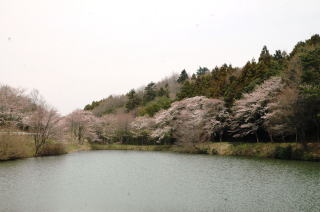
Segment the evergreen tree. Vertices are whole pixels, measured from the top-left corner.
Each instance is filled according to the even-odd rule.
[[[199,69],[197,71],[197,76],[200,76],[205,74],[210,71],[209,70],[209,69],[205,67],[199,67]]]
[[[185,98],[192,97],[193,95],[193,86],[189,81],[185,81],[181,88],[179,93],[177,94],[177,98],[180,100]]]
[[[259,61],[259,62],[270,63],[270,61],[272,57],[269,52],[269,51],[266,46],[264,46],[260,54]]]
[[[178,83],[182,83],[186,80],[190,78],[189,77],[185,69],[181,72],[181,73],[178,79],[177,80]]]
[[[155,98],[157,94],[155,86],[155,83],[152,82],[150,83],[145,87],[144,92],[143,99],[143,103],[146,104],[146,103],[151,101]]]
[[[133,90],[129,90],[131,91],[125,95],[128,97],[128,101],[125,106],[128,111],[129,111],[135,108],[139,105],[141,101],[137,94],[136,93],[134,89],[131,89]]]
[[[274,57],[276,60],[280,60],[284,58],[283,57],[281,50],[276,50],[275,55],[274,53]]]
[[[162,86],[157,92],[157,96],[162,97],[164,96],[169,97],[169,93],[168,88],[165,88],[165,90]]]

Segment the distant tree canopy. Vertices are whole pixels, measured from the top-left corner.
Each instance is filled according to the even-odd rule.
[[[242,69],[233,67],[230,65],[225,64],[220,67],[214,68],[211,72],[206,68],[198,68],[197,75],[193,75],[191,79],[184,82],[177,96],[178,100],[195,96],[204,96],[212,98],[223,98],[226,100],[227,104],[231,106],[235,99],[239,99],[243,94],[252,91],[256,85],[261,84],[264,80],[268,79],[272,76],[275,76],[280,74],[282,70],[286,69],[288,65],[288,55],[284,52],[276,51],[275,55],[270,55],[270,54],[266,46],[264,46],[260,54],[259,61],[258,63],[253,60],[248,62]]]
[[[204,67],[199,67],[199,68],[196,73],[197,73],[197,76],[200,76],[205,74],[209,72],[210,70],[208,68]]]
[[[271,56],[269,52],[269,51],[266,46],[264,46],[260,54],[259,58],[259,62],[270,63],[272,57]]]
[[[87,104],[84,108],[84,110],[92,110],[96,107],[100,105],[99,104],[103,101],[102,100],[100,101],[94,101],[90,104]]]
[[[154,114],[162,109],[168,109],[170,107],[172,100],[165,96],[161,96],[163,97],[159,97],[152,101],[146,104],[146,106],[142,107],[139,112],[139,115],[146,115],[153,116]]]
[[[141,100],[137,94],[136,93],[134,89],[131,89],[133,90],[129,90],[131,91],[125,95],[128,97],[128,100],[125,106],[128,111],[129,111],[135,108],[139,105],[140,105],[141,101]]]
[[[165,88],[161,87],[158,91],[157,89],[157,96],[161,97],[164,96],[169,97],[169,95],[168,84],[166,84]]]
[[[143,99],[143,103],[145,104],[153,100],[157,95],[155,83],[152,82],[150,83],[145,87],[144,92]]]
[[[186,80],[190,78],[189,77],[186,71],[187,70],[182,70],[182,71],[178,79],[177,80],[178,83],[182,83]]]
[[[304,145],[308,141],[320,141],[320,35],[314,35],[308,40],[297,43],[290,54],[280,50],[271,53],[264,45],[257,61],[253,59],[249,61],[241,68],[226,64],[210,69],[200,66],[190,78],[185,70],[180,73],[164,79],[157,83],[151,82],[143,88],[138,90],[132,89],[125,95],[113,95],[85,106],[84,110],[77,110],[66,116],[62,117],[51,107],[44,100],[36,90],[27,95],[23,89],[16,89],[6,85],[0,85],[0,128],[7,130],[25,130],[34,134],[35,155],[40,155],[42,148],[53,139],[62,139],[67,140],[72,138],[80,143],[87,142],[106,142],[137,143],[146,144],[150,132],[142,131],[140,135],[130,131],[130,124],[138,120],[149,120],[153,127],[149,131],[163,129],[165,126],[170,129],[164,137],[172,143],[178,138],[170,139],[174,135],[194,142],[203,137],[200,128],[205,131],[205,141],[226,138],[231,141],[239,139],[241,141],[280,141],[284,142],[301,141]],[[179,102],[173,103],[189,97],[196,97]],[[203,101],[209,103],[205,105],[198,101]],[[171,123],[165,118],[170,116]],[[146,121],[142,125],[149,125]],[[136,118],[140,115],[145,117]]]
[[[283,140],[288,139],[303,140],[307,137],[320,138],[320,36],[316,34],[306,41],[298,42],[288,55],[285,51],[277,50],[272,54],[264,45],[257,60],[251,59],[241,68],[226,64],[210,69],[200,66],[191,76],[183,69],[180,74],[157,83],[151,82],[145,87],[139,91],[132,90],[121,100],[122,104],[113,104],[115,108],[125,107],[126,111],[136,110],[135,114],[152,116],[160,110],[168,108],[172,102],[196,96],[202,96],[224,100],[226,108],[232,114],[233,126],[229,125],[229,129],[223,129],[224,132],[229,132],[230,136],[253,136],[257,141],[267,137],[271,140],[278,136]],[[110,101],[112,99],[104,99],[85,106],[86,110],[95,110]],[[257,98],[264,93],[264,100]],[[269,94],[265,92],[272,88]],[[116,110],[110,110],[112,114]]]

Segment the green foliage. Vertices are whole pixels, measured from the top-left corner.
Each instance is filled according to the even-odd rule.
[[[144,92],[143,99],[143,103],[145,104],[153,100],[157,95],[155,84],[155,83],[152,82],[150,83],[145,87]]]
[[[209,72],[210,70],[208,68],[204,67],[199,67],[199,68],[196,73],[197,73],[197,76],[200,76],[205,74]]]
[[[253,60],[248,62],[242,69],[234,68],[230,65],[225,64],[220,67],[217,67],[210,72],[207,68],[199,68],[197,71],[197,75],[193,75],[191,79],[184,82],[177,96],[178,100],[195,96],[205,96],[211,98],[225,98],[227,106],[231,106],[234,100],[240,98],[245,93],[251,92],[255,87],[271,77],[272,76],[278,75],[288,67],[288,57],[286,53],[279,50],[273,55],[270,54],[266,46],[264,46],[261,52],[258,63]]]
[[[266,46],[264,46],[260,54],[259,58],[259,62],[270,63],[270,62],[272,58]]]
[[[193,86],[190,81],[189,82],[188,80],[184,82],[181,88],[179,93],[177,95],[177,99],[180,100],[184,99],[185,98],[192,97],[193,95]]]
[[[170,106],[171,102],[169,98],[169,93],[168,86],[166,83],[165,88],[161,87],[160,89],[156,90],[155,84],[152,82],[145,87],[144,91],[143,100],[140,99],[133,89],[127,94],[128,100],[126,104],[126,107],[128,111],[129,111],[139,106],[143,106],[139,113],[140,114],[145,115],[143,114],[148,114],[152,116],[153,114],[162,109],[166,109]]]
[[[290,111],[290,124],[288,124],[294,129],[289,132],[299,134],[296,139],[301,141],[306,134],[308,136],[317,134],[318,140],[320,136],[320,87],[320,35],[315,35],[303,42],[299,42],[289,55],[283,51],[277,50],[273,53],[269,52],[267,47],[263,46],[257,62],[253,59],[240,68],[233,67],[230,65],[224,64],[211,70],[205,67],[199,67],[190,79],[185,70],[182,70],[179,77],[176,76],[172,82],[164,86],[166,81],[156,84],[152,82],[147,85],[138,95],[133,89],[127,94],[126,105],[127,112],[139,107],[138,114],[152,116],[160,110],[168,108],[173,100],[168,97],[176,98],[174,101],[197,96],[205,96],[209,98],[215,98],[224,99],[230,113],[234,102],[242,97],[246,93],[250,93],[261,84],[272,76],[280,76],[285,88],[291,88],[292,92],[290,101],[284,99],[283,108]],[[86,109],[98,108],[102,104],[99,100],[86,107]],[[259,129],[260,135],[266,137],[267,132],[263,128]],[[113,108],[106,110],[106,112],[114,112]],[[296,135],[289,135],[291,140]],[[288,123],[289,121],[285,119],[284,123]]]
[[[292,147],[290,146],[285,147],[277,146],[275,149],[274,154],[274,158],[281,159],[291,159],[292,151]]]
[[[310,51],[308,51],[304,53],[300,56],[303,69],[302,76],[302,83],[306,83],[315,86],[320,84],[320,46],[317,46],[316,48]]]
[[[87,110],[92,111],[93,114],[97,116],[101,116],[107,114],[113,113],[118,109],[124,107],[127,100],[127,97],[124,95],[119,95],[115,96],[111,95],[110,96],[104,99],[98,101],[94,101],[90,104],[86,105],[83,110]]]
[[[127,101],[127,96],[123,95],[118,95],[114,96],[110,95],[108,98],[101,100],[99,104],[97,105],[91,110],[93,114],[99,117],[103,116],[103,115],[117,112],[119,109],[124,107]]]
[[[167,84],[166,83],[166,88],[161,87],[157,92],[157,96],[161,97],[166,96],[164,97],[169,97],[169,92]]]
[[[141,100],[137,94],[136,93],[134,89],[131,89],[133,90],[129,90],[131,91],[125,95],[128,97],[128,100],[125,106],[128,111],[129,111],[135,108],[139,105],[140,105],[141,101]]]
[[[143,107],[140,109],[139,114],[140,115],[142,116],[148,114],[146,115],[152,116],[157,112],[161,110],[162,109],[168,109],[170,106],[172,102],[173,101],[169,98],[164,96],[165,97],[159,97],[155,99],[155,100],[148,103]]]
[[[296,116],[300,118],[296,120],[299,129],[302,133],[302,139],[304,139],[306,133],[310,135],[315,135],[316,140],[320,141],[320,116],[319,118],[320,110],[320,44],[320,35],[313,35],[310,39],[300,43],[296,46],[294,50],[294,54],[290,54],[292,62],[295,62],[302,65],[300,66],[294,66],[292,71],[288,74],[295,74],[299,77],[294,77],[288,78],[290,83],[300,88],[299,98]]]
[[[182,83],[188,79],[189,77],[186,71],[187,70],[183,70],[180,75],[178,79],[177,80],[178,83]]]
[[[274,151],[274,158],[281,159],[285,159],[289,160],[294,159],[299,159],[303,158],[303,153],[302,149],[296,148],[294,148],[290,145],[285,147],[279,146],[277,146]]]
[[[90,104],[87,104],[84,108],[84,110],[92,110],[96,107],[100,105],[99,104],[104,100],[99,100],[101,101],[94,101]]]

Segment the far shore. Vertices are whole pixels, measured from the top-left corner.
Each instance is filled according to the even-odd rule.
[[[150,151],[163,151],[181,153],[203,154],[229,156],[242,156],[251,157],[270,158],[292,160],[315,161],[320,161],[320,143],[309,143],[305,145],[298,143],[258,143],[236,142],[207,142],[203,143],[199,143],[194,145],[138,145],[116,144],[88,144],[90,143],[81,144],[71,143],[63,144],[63,151],[54,152],[43,156],[58,155],[81,151],[104,150],[117,150]],[[0,161],[28,158],[33,157],[30,149],[27,153],[18,155],[17,157],[12,157],[2,158]],[[30,144],[26,146],[30,148]]]
[[[179,145],[136,145],[114,144],[94,144],[90,145],[90,150],[124,150],[147,151],[166,151],[180,153],[205,154],[211,155],[234,156],[258,157],[265,158],[270,158],[290,160],[318,161],[320,161],[320,143],[308,143],[305,147],[301,144],[297,143],[256,143],[234,142],[208,142],[204,143],[200,143],[195,145],[177,146]]]

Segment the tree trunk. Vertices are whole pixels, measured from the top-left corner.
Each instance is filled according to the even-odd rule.
[[[300,142],[302,142],[304,150],[305,149],[307,149],[307,144],[304,130],[302,128],[301,133],[302,137],[301,135],[302,139],[301,137],[302,141]]]
[[[35,152],[34,156],[37,156],[35,157],[39,156],[40,152],[40,151],[42,147],[45,143],[45,140],[43,140],[40,138],[35,138],[34,143],[35,141]]]
[[[318,122],[316,120],[315,122],[316,128],[316,132],[317,142],[320,142],[320,136],[319,133],[320,135],[319,131],[320,131],[319,129],[320,127]]]
[[[259,138],[257,132],[255,132],[256,140],[257,143],[259,143]]]
[[[273,140],[272,132],[271,134],[268,130],[269,138],[270,136],[270,140],[273,144],[274,141]]]
[[[37,136],[34,136],[34,140],[35,150],[34,156],[38,156],[39,154],[40,147],[39,144],[39,140]]]
[[[33,155],[38,156],[39,154],[39,147],[36,146],[35,150],[35,154]]]
[[[302,139],[302,143],[305,143],[306,141],[305,131],[302,129],[301,131]]]

